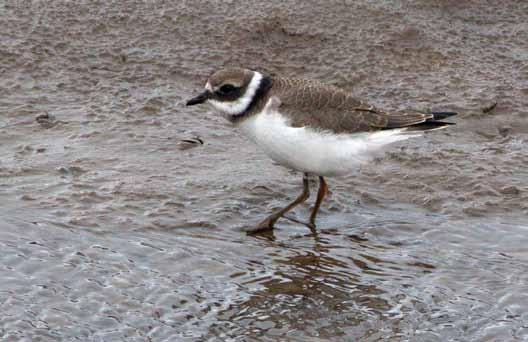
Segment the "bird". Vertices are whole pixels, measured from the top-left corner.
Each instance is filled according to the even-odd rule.
[[[310,196],[309,177],[318,177],[319,186],[315,202],[306,226],[316,233],[316,218],[322,203],[328,192],[328,187],[325,177],[346,176],[371,159],[388,144],[419,136],[424,132],[445,128],[455,123],[442,121],[458,113],[447,111],[424,113],[412,110],[393,112],[384,111],[357,98],[350,92],[338,87],[313,80],[282,77],[244,68],[225,68],[214,72],[208,78],[203,91],[186,102],[187,107],[207,103],[223,116],[259,147],[276,163],[302,173],[303,190],[291,203],[269,215],[255,226],[247,229],[248,233],[256,233],[273,229],[277,221],[296,206],[306,201]]]

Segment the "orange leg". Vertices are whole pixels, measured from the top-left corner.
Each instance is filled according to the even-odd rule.
[[[328,192],[328,188],[327,184],[322,176],[319,176],[319,189],[317,195],[317,199],[315,203],[315,205],[310,216],[310,220],[309,224],[310,228],[314,229],[316,226],[315,227],[315,222],[316,216],[323,200],[325,196],[326,196]]]
[[[308,174],[303,174],[303,190],[301,194],[293,201],[285,207],[274,213],[269,216],[258,224],[255,228],[251,229],[248,233],[254,233],[272,229],[274,225],[278,219],[284,216],[284,214],[291,210],[296,206],[302,203],[308,199],[309,195],[309,189]]]

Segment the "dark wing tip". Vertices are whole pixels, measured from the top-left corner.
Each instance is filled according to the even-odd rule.
[[[443,128],[455,123],[440,121],[446,118],[457,115],[457,112],[449,112],[433,112],[429,114],[413,113],[405,115],[400,115],[388,116],[387,125],[382,129],[405,128],[409,128],[413,127],[413,130],[429,130]]]
[[[415,131],[430,131],[435,130],[442,129],[455,124],[456,123],[440,121],[447,118],[459,114],[455,112],[445,112],[431,112],[432,118],[428,119],[424,122],[419,124],[408,127],[406,131],[410,132]]]
[[[441,111],[443,112],[432,112],[433,118],[432,120],[442,120],[449,117],[454,116],[455,116],[459,113],[455,112],[451,112],[447,111],[445,112]]]

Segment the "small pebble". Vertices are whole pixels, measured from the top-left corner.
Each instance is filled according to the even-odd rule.
[[[51,128],[55,126],[58,122],[54,116],[48,113],[41,113],[35,117],[35,120],[44,128]]]
[[[204,142],[201,138],[197,137],[192,137],[194,138],[187,139],[183,139],[178,142],[177,147],[180,150],[185,150],[199,146],[204,144]]]
[[[512,128],[508,126],[504,126],[499,128],[498,127],[499,134],[504,137],[505,137],[511,134],[512,130]]]
[[[514,186],[508,186],[501,188],[500,192],[503,194],[508,195],[519,195],[521,191],[520,190],[520,189]]]

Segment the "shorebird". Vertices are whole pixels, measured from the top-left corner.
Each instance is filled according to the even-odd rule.
[[[319,177],[319,187],[314,207],[306,225],[314,232],[317,213],[328,191],[328,187],[324,177],[345,175],[357,170],[358,166],[370,160],[374,153],[386,145],[413,137],[420,136],[422,132],[444,128],[453,123],[440,121],[457,113],[451,112],[422,113],[410,110],[396,113],[387,112],[370,105],[356,98],[350,93],[342,89],[315,81],[269,76],[259,72],[240,68],[218,70],[207,79],[204,92],[186,102],[187,106],[208,103],[260,147],[271,159],[284,166],[303,173],[303,189],[300,195],[285,207],[268,216],[248,232],[256,232],[273,228],[277,220],[309,197],[309,176],[314,175]]]

